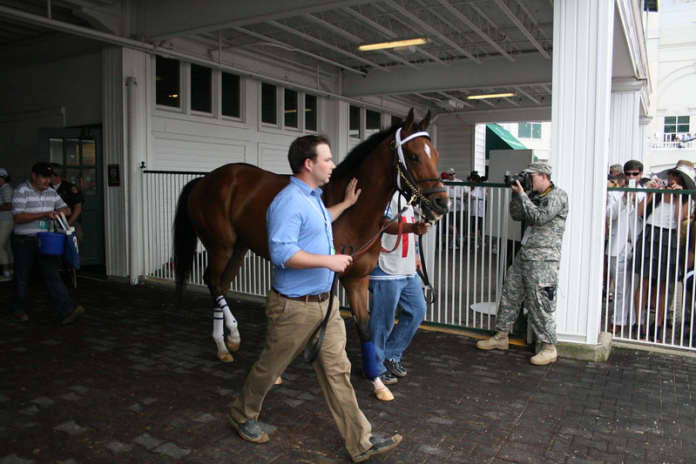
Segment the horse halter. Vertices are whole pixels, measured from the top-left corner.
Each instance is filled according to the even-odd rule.
[[[434,209],[432,203],[425,195],[447,191],[444,187],[436,187],[425,189],[418,188],[416,184],[429,181],[440,181],[439,177],[437,178],[414,179],[408,169],[403,152],[403,145],[415,138],[421,137],[425,137],[430,140],[429,134],[425,131],[416,132],[401,140],[401,127],[396,132],[391,144],[391,148],[395,153],[394,160],[394,164],[397,171],[397,188],[408,200],[411,205],[416,199],[423,209],[432,211]],[[408,190],[403,187],[401,183],[402,178]]]

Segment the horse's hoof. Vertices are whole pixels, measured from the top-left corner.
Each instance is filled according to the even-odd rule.
[[[374,392],[375,396],[378,400],[387,402],[388,401],[392,401],[396,398],[394,396],[389,389],[390,388],[385,387],[384,388],[378,389]]]
[[[281,385],[283,382],[282,377],[278,377],[274,383],[274,385]]]
[[[240,342],[233,342],[226,338],[225,340],[225,344],[229,351],[236,352],[239,350],[240,346]]]
[[[231,354],[227,353],[218,353],[217,356],[218,360],[222,362],[233,362],[234,360],[233,356]]]

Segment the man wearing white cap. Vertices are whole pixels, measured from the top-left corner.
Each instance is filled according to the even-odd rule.
[[[542,343],[541,350],[529,360],[533,365],[545,365],[557,361],[557,353],[555,345],[557,341],[554,315],[556,304],[556,294],[563,236],[568,209],[568,200],[566,192],[556,187],[550,179],[552,170],[550,166],[539,163],[532,163],[522,172],[530,181],[531,187],[528,194],[517,179],[511,186],[513,192],[510,204],[510,213],[513,220],[522,221],[526,227],[521,241],[522,245],[506,275],[496,319],[497,333],[490,339],[479,341],[476,346],[483,350],[507,350],[509,345],[508,334],[512,329],[523,303],[528,312],[530,323],[536,336]]]

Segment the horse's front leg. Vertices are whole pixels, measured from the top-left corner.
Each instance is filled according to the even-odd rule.
[[[378,371],[374,349],[371,337],[368,309],[368,297],[369,277],[364,277],[361,279],[347,279],[342,282],[346,290],[348,299],[361,343],[361,350],[363,369],[365,376],[373,383],[373,390],[376,398],[382,401],[391,401],[395,399],[388,387],[386,387],[378,376]]]
[[[216,299],[217,306],[214,310],[213,318],[214,322],[213,327],[213,338],[217,347],[217,358],[223,362],[232,362],[234,359],[230,352],[236,352],[240,346],[241,338],[238,329],[238,324],[228,306],[224,296],[220,295]],[[224,329],[225,325],[230,334],[225,338]]]

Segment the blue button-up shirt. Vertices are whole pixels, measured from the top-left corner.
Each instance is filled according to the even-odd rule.
[[[271,261],[274,265],[273,286],[277,291],[291,297],[319,294],[330,290],[334,272],[326,268],[298,269],[286,268],[285,263],[300,250],[313,254],[328,255],[333,253],[332,218],[321,199],[322,189],[313,190],[305,183],[295,177],[291,177],[290,184],[279,193],[273,201],[267,211],[268,242]]]

